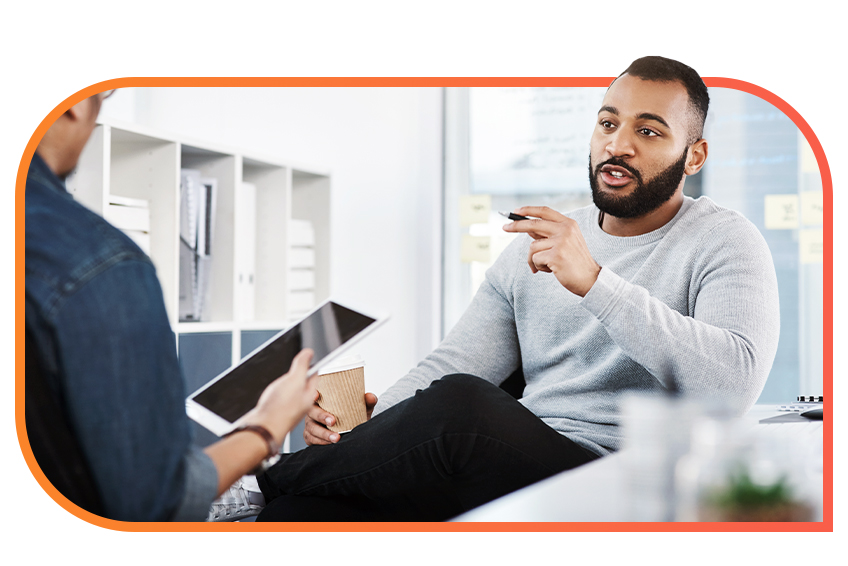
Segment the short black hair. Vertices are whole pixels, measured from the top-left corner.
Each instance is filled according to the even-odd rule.
[[[703,137],[703,130],[709,106],[709,96],[707,88],[700,76],[694,69],[680,62],[660,56],[647,56],[635,60],[630,65],[620,76],[627,74],[637,77],[643,80],[662,82],[680,82],[686,89],[689,97],[690,105],[695,116],[693,131],[690,134],[690,144]]]

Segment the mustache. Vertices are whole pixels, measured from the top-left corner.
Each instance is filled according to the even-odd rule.
[[[628,165],[623,159],[617,157],[613,157],[599,164],[595,168],[594,174],[596,177],[599,175],[601,168],[607,165],[618,166],[628,171],[635,179],[641,183],[643,180],[639,171]]]

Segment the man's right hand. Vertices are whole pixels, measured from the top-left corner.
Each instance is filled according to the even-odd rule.
[[[338,442],[340,438],[339,434],[326,428],[333,425],[336,421],[335,416],[325,411],[317,405],[318,394],[315,398],[316,403],[308,410],[305,418],[305,422],[303,438],[307,445],[326,445]],[[377,402],[377,396],[372,393],[365,393],[365,399],[367,418],[370,420],[374,407]]]

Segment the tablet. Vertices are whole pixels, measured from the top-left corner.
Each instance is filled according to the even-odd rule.
[[[237,364],[224,372],[190,395],[186,401],[186,410],[189,417],[220,437],[240,425],[239,419],[256,406],[263,391],[274,380],[288,372],[296,354],[304,348],[311,348],[314,352],[308,375],[313,375],[322,367],[383,323],[388,319],[388,314],[370,313],[335,300],[327,300],[294,325],[282,331],[260,346]]]

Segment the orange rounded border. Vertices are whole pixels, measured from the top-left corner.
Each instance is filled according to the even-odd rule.
[[[18,170],[15,199],[15,419],[20,447],[29,469],[44,491],[69,513],[93,525],[112,530],[132,532],[210,532],[214,531],[291,532],[343,531],[348,532],[719,532],[833,532],[833,418],[826,418],[823,425],[824,457],[823,521],[814,523],[655,523],[621,522],[567,523],[547,522],[437,523],[179,523],[161,522],[137,523],[106,519],[84,510],[69,501],[48,481],[35,460],[27,436],[24,411],[25,347],[25,183],[30,162],[37,146],[47,130],[66,110],[86,98],[108,89],[136,87],[503,87],[508,86],[607,87],[614,77],[555,78],[549,77],[491,78],[378,77],[370,78],[310,77],[296,78],[220,78],[128,77],[99,82],[74,93],[54,108],[37,127],[26,146]],[[790,118],[804,135],[814,152],[821,176],[824,202],[823,342],[824,356],[823,378],[826,413],[832,416],[833,382],[833,189],[831,173],[823,148],[811,127],[793,107],[772,92],[750,83],[733,78],[703,78],[707,86],[734,89],[757,96],[773,105]]]

